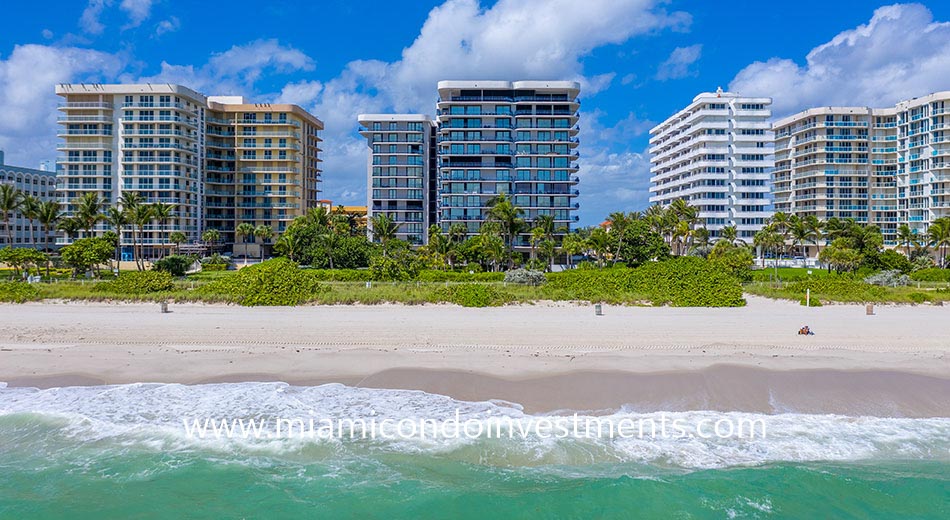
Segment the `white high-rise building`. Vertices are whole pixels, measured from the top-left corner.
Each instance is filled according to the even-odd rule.
[[[775,122],[775,165],[773,181],[775,210],[802,216],[814,215],[822,220],[837,218],[878,226],[888,247],[898,245],[898,227],[906,223],[914,233],[924,234],[934,219],[950,214],[950,92],[942,92],[900,102],[893,107],[881,108],[859,107],[825,107],[808,109]]]
[[[725,226],[736,226],[739,237],[748,243],[771,215],[770,175],[773,164],[773,141],[770,122],[772,99],[762,97],[745,97],[719,89],[715,92],[698,94],[689,105],[652,129],[650,133],[651,175],[650,202],[665,207],[678,198],[699,209],[699,226],[707,228],[714,239]]]

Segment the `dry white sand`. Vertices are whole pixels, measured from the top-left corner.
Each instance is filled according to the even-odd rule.
[[[0,381],[39,386],[106,383],[277,380],[300,383],[335,382],[436,391],[468,399],[505,398],[537,409],[594,408],[640,403],[646,407],[671,406],[672,400],[685,407],[781,408],[761,395],[785,387],[786,403],[807,394],[814,410],[848,409],[869,395],[886,404],[870,411],[919,408],[910,414],[950,414],[950,404],[940,405],[950,393],[950,307],[916,306],[877,306],[875,315],[866,315],[864,306],[848,305],[805,308],[793,303],[751,297],[747,307],[719,309],[697,308],[604,307],[604,316],[595,316],[593,307],[558,304],[472,309],[443,305],[320,306],[289,308],[256,308],[189,304],[171,305],[171,313],[161,314],[156,304],[50,304],[0,305]],[[842,406],[819,406],[823,393],[793,390],[801,384],[851,398],[826,399]],[[667,374],[663,381],[650,378],[649,383],[663,392],[634,392],[647,375]],[[748,370],[753,368],[785,373],[762,379]],[[738,366],[746,372],[723,372],[717,365]],[[815,336],[796,335],[802,325],[809,325]],[[745,405],[740,395],[744,383],[750,397]],[[930,393],[942,391],[944,398],[931,399]]]

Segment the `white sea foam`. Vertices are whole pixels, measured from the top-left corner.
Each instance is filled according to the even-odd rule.
[[[542,417],[526,415],[517,404],[497,402],[467,402],[418,391],[366,389],[334,384],[311,387],[296,387],[281,383],[232,383],[203,385],[141,384],[50,389],[0,388],[0,432],[18,431],[17,442],[28,442],[23,435],[23,420],[42,423],[29,443],[62,442],[64,438],[77,443],[103,442],[114,446],[159,451],[200,449],[228,453],[236,450],[277,456],[331,459],[343,453],[385,452],[429,455],[482,464],[505,466],[578,465],[607,462],[636,463],[685,468],[711,468],[779,462],[886,460],[906,459],[950,461],[950,418],[914,419],[842,416],[836,415],[723,413],[708,411],[637,413],[622,411],[603,417],[614,421],[668,418],[677,419],[690,428],[704,421],[728,420],[763,421],[767,434],[765,438],[644,437],[640,438],[543,438],[536,435],[498,439],[437,438],[365,441],[305,439],[200,439],[187,437],[182,425],[183,417],[235,419],[315,418],[444,420],[456,416],[491,425],[504,418],[527,420]]]

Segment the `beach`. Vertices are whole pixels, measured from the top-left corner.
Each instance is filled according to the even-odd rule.
[[[931,306],[876,306],[874,315],[867,315],[865,306],[845,305],[808,308],[789,302],[750,297],[745,308],[605,307],[602,317],[589,305],[552,304],[471,309],[447,305],[307,306],[292,308],[247,308],[223,305],[172,304],[164,315],[156,304],[51,303],[2,306],[0,317],[0,380],[12,386],[48,387],[149,382],[190,384],[222,382],[279,381],[308,386],[335,382],[353,386],[421,390],[470,401],[496,399],[517,403],[534,412],[561,410],[611,410],[625,405],[643,411],[706,409],[775,413],[786,409],[809,413],[842,413],[893,416],[950,416],[950,362],[946,329],[950,308]],[[803,337],[796,332],[806,324],[816,334]]]
[[[511,518],[668,517],[855,517],[868,506],[881,517],[944,518],[950,448],[950,385],[945,328],[950,309],[936,306],[880,306],[870,316],[857,304],[806,309],[794,303],[751,298],[744,308],[604,307],[602,317],[589,305],[552,304],[473,309],[445,305],[311,306],[278,309],[172,303],[164,314],[157,304],[51,303],[0,306],[0,478],[0,510],[23,516],[131,517],[189,517],[195,512],[255,518],[281,511],[284,516],[386,518],[484,518],[484,511]],[[312,427],[324,421],[358,428],[324,435]],[[300,421],[296,436],[280,429],[281,421]],[[541,426],[555,423],[565,428],[561,438]],[[806,324],[815,332],[809,337],[796,334]],[[377,428],[388,421],[400,434]]]

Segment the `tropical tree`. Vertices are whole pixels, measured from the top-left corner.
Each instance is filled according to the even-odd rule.
[[[103,218],[102,211],[104,203],[97,193],[93,192],[89,192],[84,194],[75,201],[76,210],[74,216],[81,224],[81,229],[85,231],[87,236],[90,236],[96,224]]]
[[[726,241],[730,244],[736,245],[738,243],[745,243],[744,241],[738,238],[738,231],[735,225],[732,225],[723,227],[720,231],[720,240]]]
[[[609,223],[610,230],[609,232],[615,236],[617,244],[614,254],[613,262],[616,263],[620,257],[620,250],[622,249],[631,220],[623,211],[612,212],[607,218],[607,222]]]
[[[255,231],[255,226],[248,222],[243,222],[237,226],[235,230],[236,234],[242,237],[242,241],[244,245],[244,255],[246,259],[248,252],[248,239],[254,235]]]
[[[591,231],[590,237],[588,239],[588,243],[590,247],[594,252],[597,257],[599,266],[604,267],[606,259],[610,249],[611,242],[611,238],[606,230],[600,227],[597,227]]]
[[[264,252],[264,246],[267,242],[273,238],[274,232],[270,226],[261,224],[254,229],[254,235],[261,240],[260,259],[263,262]],[[332,256],[331,261],[332,263]]]
[[[127,210],[130,224],[133,225],[133,254],[136,264],[138,270],[145,270],[144,253],[144,232],[145,226],[149,225],[153,218],[153,206],[146,204],[136,204]],[[134,238],[137,230],[138,240]],[[138,244],[138,250],[136,250],[136,241]]]
[[[158,221],[159,225],[159,236],[164,237],[164,229],[165,231],[167,221],[174,216],[174,212],[177,207],[175,204],[168,204],[159,202],[151,205],[152,209],[152,218]],[[162,247],[160,255],[164,256],[164,247]],[[171,241],[167,237],[166,240]]]
[[[291,225],[287,228],[285,232],[281,234],[276,243],[275,248],[277,252],[295,262],[296,262],[302,251],[304,243],[303,240],[303,234],[300,227]]]
[[[793,246],[797,245],[802,256],[806,256],[804,249],[804,244],[813,241],[815,237],[814,232],[806,220],[800,218],[796,215],[793,215],[789,222],[789,235],[791,238]]]
[[[774,256],[778,256],[779,250],[784,246],[784,241],[780,233],[775,230],[777,226],[773,223],[768,223],[753,236],[753,244],[762,251],[762,267],[765,268],[765,262],[766,252],[772,252]],[[774,264],[777,266],[777,262]]]
[[[820,254],[821,248],[821,241],[824,236],[825,224],[814,215],[807,215],[804,219],[805,225],[811,238],[812,243],[816,246],[817,253]]]
[[[398,230],[398,225],[390,216],[384,213],[376,213],[370,219],[370,223],[371,231],[375,240],[379,241],[383,247],[384,256],[386,256],[388,243],[395,238]]]
[[[56,228],[61,218],[60,203],[53,200],[41,202],[38,217],[41,226],[44,239],[45,249],[47,252],[51,250],[50,243],[50,236]],[[46,267],[48,279],[50,275],[50,262],[48,257]]]
[[[2,218],[7,237],[7,243],[11,248],[13,244],[13,231],[10,222],[14,212],[18,210],[22,202],[22,193],[12,185],[8,184],[0,184],[0,213],[2,213]]]
[[[221,240],[221,236],[220,232],[216,229],[211,228],[204,231],[201,235],[201,239],[206,245],[209,249],[209,251],[213,251],[217,242]]]
[[[578,233],[570,233],[565,235],[562,241],[561,249],[565,253],[568,267],[572,267],[573,256],[581,253],[587,249],[587,240]]]
[[[39,199],[30,195],[23,194],[20,208],[20,212],[24,218],[28,219],[29,223],[29,236],[31,247],[36,248],[37,244],[35,233],[35,222],[38,218],[41,203]]]
[[[186,241],[187,241],[187,237],[182,231],[176,231],[169,234],[169,241],[176,246],[176,254],[180,254],[180,245]]]
[[[455,262],[459,255],[459,251],[468,234],[468,229],[466,225],[459,222],[455,222],[449,226],[448,233],[448,249],[445,254],[450,266],[454,268]]]
[[[905,253],[909,258],[911,245],[915,239],[915,235],[907,223],[903,223],[898,228],[897,234],[900,244],[904,247]]]
[[[129,223],[129,213],[124,211],[117,207],[111,206],[106,209],[104,220],[113,228],[117,236],[115,258],[117,262],[121,259],[120,249],[123,230]]]
[[[512,200],[504,192],[488,201],[488,220],[497,222],[507,251],[509,269],[514,268],[514,249],[516,238],[525,228],[526,224],[522,216],[525,211],[513,204]]]
[[[82,225],[75,217],[67,217],[65,218],[60,218],[58,225],[58,229],[64,233],[69,239],[75,239],[78,235],[81,229]]]
[[[946,250],[950,243],[950,217],[941,217],[934,220],[931,224],[928,231],[928,236],[933,247],[938,253],[938,264],[941,268],[946,266]]]

